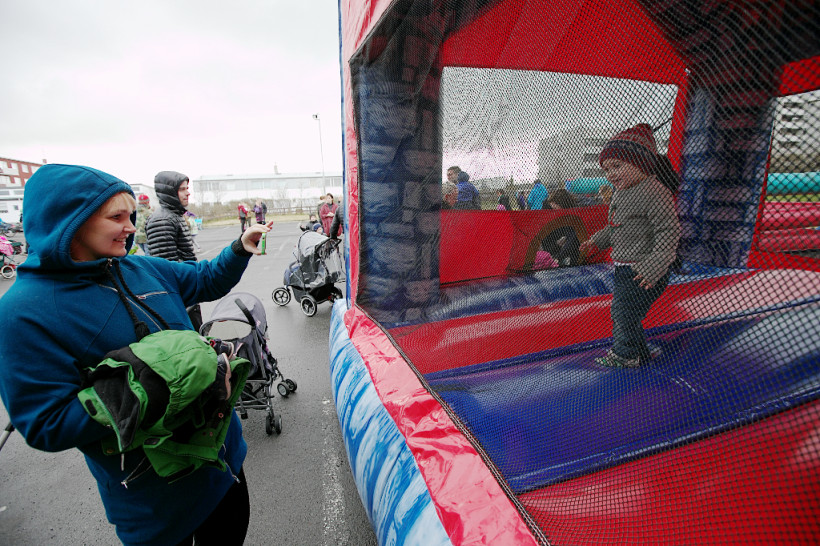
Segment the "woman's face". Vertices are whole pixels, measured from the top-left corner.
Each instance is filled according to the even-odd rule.
[[[111,200],[105,204],[83,224],[76,233],[71,244],[71,255],[73,260],[79,262],[91,261],[103,258],[122,256],[126,255],[126,243],[127,237],[137,231],[129,218],[134,210],[120,201],[115,207],[108,206]],[[117,199],[116,195],[111,199]]]
[[[616,190],[621,190],[630,187],[640,182],[647,177],[647,174],[631,163],[615,158],[608,158],[601,163],[606,177]]]

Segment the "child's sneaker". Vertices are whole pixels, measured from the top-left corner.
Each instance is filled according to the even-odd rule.
[[[223,354],[227,356],[228,360],[232,360],[235,354],[235,347],[233,343],[215,338],[208,341],[217,354]]]
[[[634,358],[630,359],[619,356],[610,349],[607,354],[602,357],[596,358],[595,362],[599,365],[607,367],[626,368],[634,368],[640,366],[640,358]]]

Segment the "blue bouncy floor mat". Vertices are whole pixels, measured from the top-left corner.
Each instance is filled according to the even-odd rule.
[[[800,325],[820,322],[820,306],[817,302],[786,309],[649,335],[651,341],[661,349],[661,355],[646,366],[634,369],[600,368],[593,362],[606,348],[600,343],[557,355],[547,353],[430,374],[426,378],[474,435],[517,494],[662,451],[749,423],[817,398],[820,392],[820,338],[795,344],[788,334]],[[766,345],[748,343],[766,339]]]

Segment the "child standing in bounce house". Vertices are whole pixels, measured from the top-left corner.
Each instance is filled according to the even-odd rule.
[[[642,323],[650,308],[663,292],[668,284],[671,266],[675,260],[681,231],[672,193],[656,176],[664,159],[659,156],[650,125],[640,124],[616,135],[607,142],[599,157],[599,161],[615,191],[609,208],[607,225],[582,244],[580,250],[585,255],[612,247],[611,257],[615,265],[613,297],[611,308],[613,327],[613,346],[605,356],[595,359],[598,364],[611,367],[636,367],[649,361],[652,355],[646,341]]]

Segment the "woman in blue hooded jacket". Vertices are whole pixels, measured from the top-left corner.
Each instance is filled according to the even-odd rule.
[[[262,234],[270,229],[270,225],[254,225],[211,261],[179,263],[140,255],[127,255],[133,241],[136,203],[130,186],[111,175],[88,167],[51,164],[41,167],[27,182],[24,196],[26,236],[32,248],[25,263],[18,268],[18,278],[0,302],[0,315],[5,319],[0,335],[0,394],[13,424],[32,448],[54,452],[78,447],[98,485],[107,516],[124,544],[191,544],[195,534],[225,544],[242,544],[248,524],[248,497],[242,467],[247,450],[238,418],[234,412],[221,454],[228,470],[204,467],[171,484],[146,465],[140,448],[117,456],[104,453],[101,441],[114,432],[92,420],[76,396],[83,383],[83,370],[99,363],[108,352],[136,342],[135,321],[144,322],[152,333],[166,327],[179,330],[192,328],[185,308],[199,302],[215,300],[227,294],[239,281]]]

